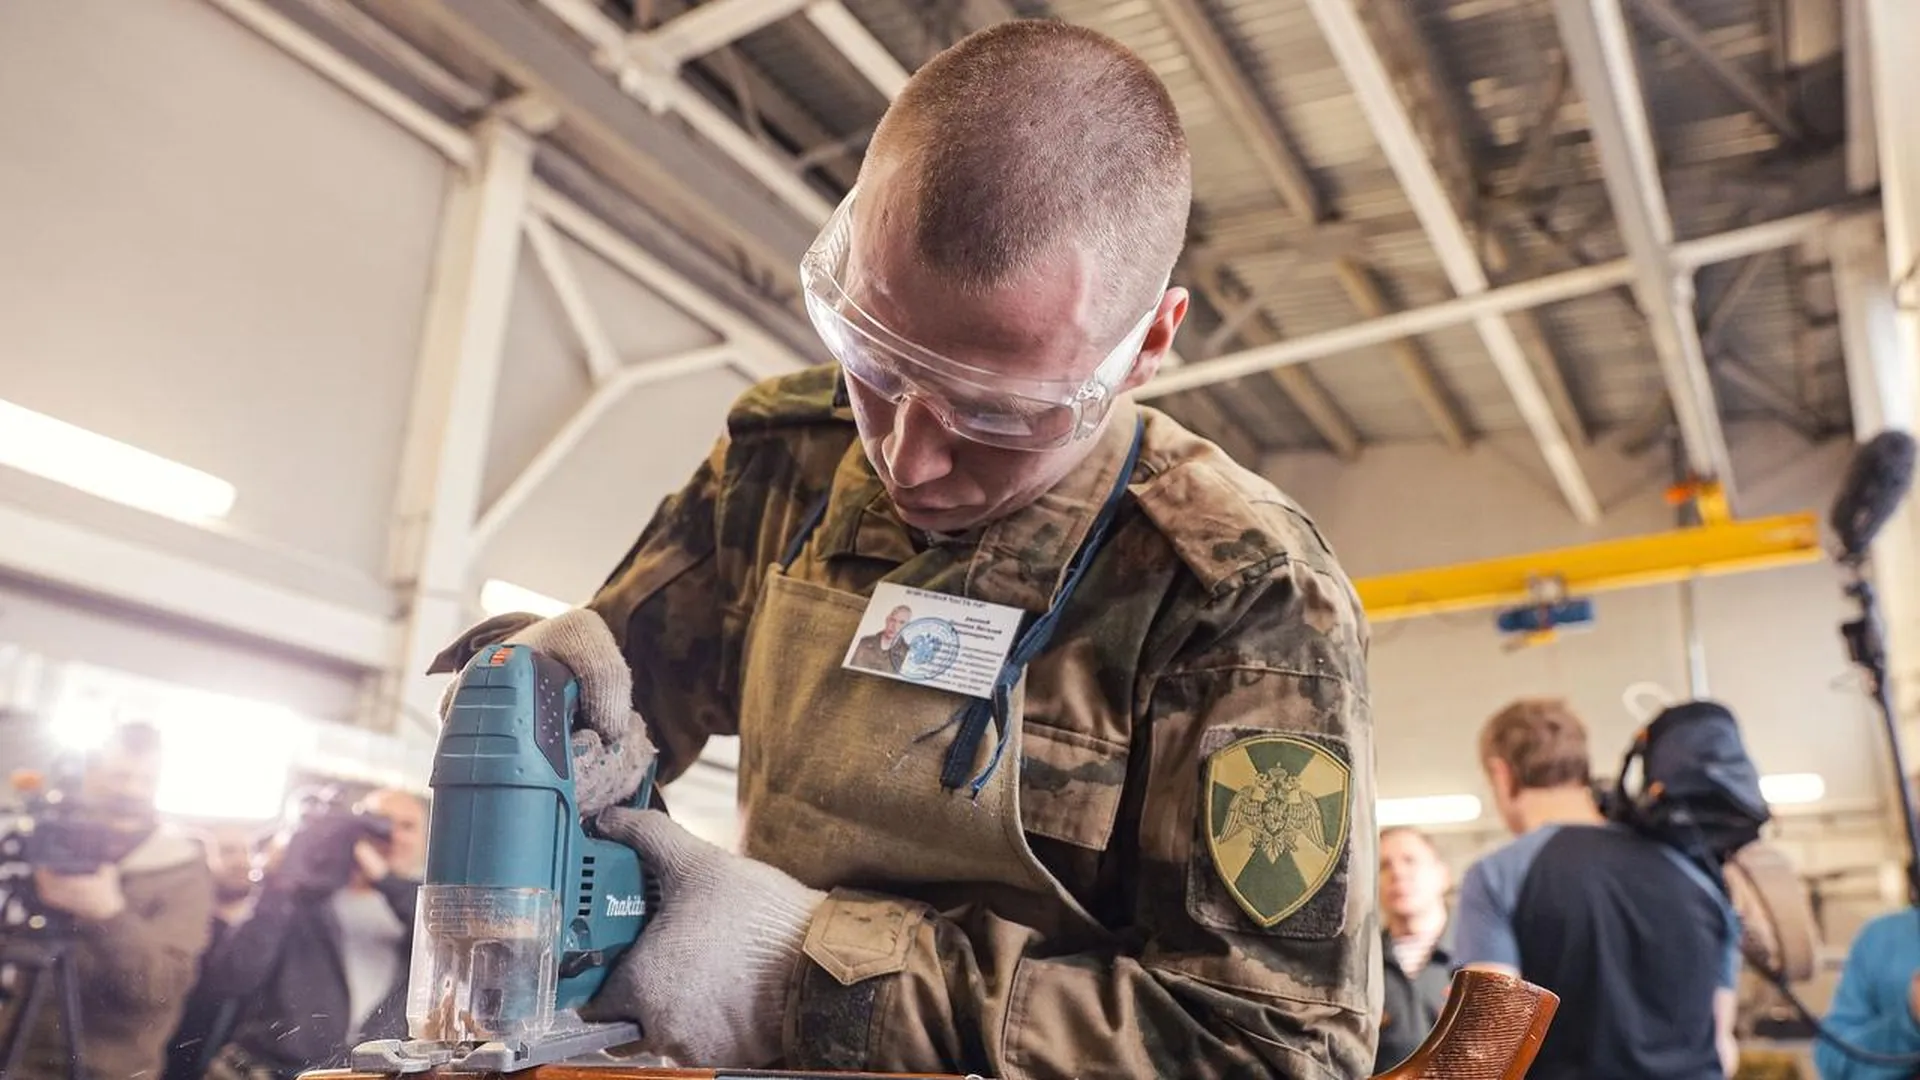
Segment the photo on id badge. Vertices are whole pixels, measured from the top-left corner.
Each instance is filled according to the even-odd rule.
[[[1019,609],[882,582],[876,588],[842,663],[848,669],[978,696],[987,694],[1010,646],[1020,615]]]

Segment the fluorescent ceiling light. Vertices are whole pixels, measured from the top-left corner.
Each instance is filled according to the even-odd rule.
[[[557,599],[499,579],[490,579],[484,583],[480,593],[480,605],[488,617],[517,612],[526,612],[542,616],[553,616],[568,610],[572,605]]]
[[[225,518],[235,501],[235,488],[230,483],[193,468],[0,399],[0,463],[120,503],[191,523]]]
[[[1430,825],[1463,823],[1475,821],[1481,817],[1482,802],[1474,795],[1458,794],[1380,799],[1376,803],[1377,825],[1382,828],[1400,825]]]
[[[1763,775],[1759,782],[1763,797],[1771,804],[1782,805],[1803,804],[1817,802],[1823,798],[1826,790],[1823,777],[1815,772]]]

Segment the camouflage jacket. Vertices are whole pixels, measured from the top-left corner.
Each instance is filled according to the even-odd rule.
[[[788,1067],[1063,1075],[1366,1077],[1373,1062],[1380,997],[1372,733],[1366,682],[1367,627],[1351,585],[1306,514],[1279,491],[1154,409],[1139,407],[1146,429],[1140,460],[1112,531],[1028,679],[1021,780],[1022,823],[1036,856],[1110,932],[1100,940],[1055,941],[984,894],[936,908],[907,894],[836,890],[825,906],[904,926],[906,956],[897,970],[844,984],[814,962],[801,963],[790,992],[785,1044]],[[635,704],[660,746],[662,779],[684,772],[709,736],[735,734],[743,639],[767,566],[780,560],[818,497],[833,488],[827,513],[789,573],[861,595],[910,557],[926,570],[907,585],[971,596],[989,580],[1000,603],[1031,586],[1040,610],[1070,553],[1046,538],[1081,532],[1101,500],[1045,499],[1021,512],[1027,547],[941,540],[934,556],[896,516],[862,451],[832,368],[816,368],[754,387],[729,412],[726,433],[686,487],[667,499],[591,603],[608,621],[635,673]],[[1134,429],[1131,405],[1119,409],[1110,426]]]

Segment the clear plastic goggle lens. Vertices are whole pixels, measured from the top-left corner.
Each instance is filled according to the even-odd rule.
[[[1081,425],[1082,409],[1068,406],[982,400],[948,394],[905,377],[864,350],[854,349],[839,353],[843,370],[865,390],[897,406],[910,398],[927,408],[950,430],[970,440],[1011,449],[1036,450],[1054,448],[1071,441]]]
[[[850,214],[854,193],[849,193],[801,264],[806,307],[817,332],[847,374],[867,389],[896,405],[911,397],[928,407],[948,429],[967,439],[1009,449],[1042,450],[1060,447],[1095,430],[1111,406],[1112,391],[1133,367],[1156,312],[1150,309],[1084,382],[1007,378],[945,357],[900,338],[858,306],[842,285],[850,249]]]

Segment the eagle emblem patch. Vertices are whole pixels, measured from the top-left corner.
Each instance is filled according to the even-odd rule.
[[[1305,738],[1276,734],[1263,734],[1232,743],[1209,757],[1205,771],[1207,842],[1215,868],[1229,893],[1261,928],[1270,928],[1299,910],[1329,881],[1350,829],[1351,769],[1326,749]]]

